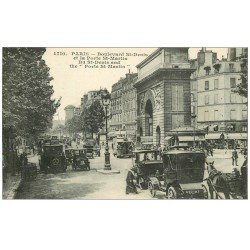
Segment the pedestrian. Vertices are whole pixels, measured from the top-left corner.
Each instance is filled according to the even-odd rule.
[[[238,166],[238,154],[235,148],[234,149],[232,152],[232,166]]]
[[[210,153],[213,158],[213,147],[214,146],[210,145]]]
[[[138,194],[138,192],[134,182],[135,178],[135,169],[133,168],[131,168],[128,172],[126,180],[126,194],[133,193]]]

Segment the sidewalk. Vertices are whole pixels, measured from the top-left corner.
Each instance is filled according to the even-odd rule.
[[[21,183],[22,179],[21,180],[21,175],[22,174],[18,173],[14,176],[11,175],[11,173],[7,173],[6,183],[3,183],[2,195],[2,199],[6,200],[15,199],[16,191],[19,187]],[[38,166],[38,155],[28,155],[28,162],[32,163],[36,163]]]
[[[21,174],[17,174],[14,176],[11,175],[11,173],[7,173],[7,176],[6,181],[7,182],[3,183],[2,198],[2,199],[7,200],[14,199],[15,197],[16,191],[20,185],[21,181]]]

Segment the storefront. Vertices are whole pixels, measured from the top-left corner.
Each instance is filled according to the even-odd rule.
[[[238,148],[247,147],[247,133],[230,133],[226,134],[226,139],[228,144],[228,148]]]
[[[205,136],[206,141],[210,144],[212,144],[214,148],[224,149],[223,148],[233,149],[234,147],[239,148],[243,147],[247,147],[247,133],[210,133]]]

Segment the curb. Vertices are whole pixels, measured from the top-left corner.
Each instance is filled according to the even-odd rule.
[[[15,199],[17,191],[21,184],[22,181],[21,177],[15,184],[8,192],[7,196],[6,196],[5,200],[10,200]]]

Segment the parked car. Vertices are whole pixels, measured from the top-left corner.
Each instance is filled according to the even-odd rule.
[[[63,148],[63,145],[62,145],[56,144],[58,145],[44,145],[42,150],[41,159],[39,163],[41,171],[46,173],[51,172],[66,172],[67,167],[66,158]]]
[[[99,157],[100,157],[100,151],[101,149],[99,145],[95,145],[93,149],[95,155]]]
[[[149,181],[151,176],[155,176],[155,174],[157,170],[161,172],[163,171],[163,166],[160,154],[161,153],[157,150],[152,150],[148,149],[146,150],[137,150],[133,152],[134,154],[133,161],[133,165],[135,169],[136,175],[136,185],[140,187],[142,189],[146,189],[148,186]]]
[[[93,160],[94,156],[94,147],[91,145],[84,144],[86,145],[83,146],[85,151],[86,151],[86,154],[87,158],[92,158]]]
[[[73,159],[72,168],[75,170],[79,169],[82,170],[88,170],[89,172],[90,168],[90,163],[86,155],[86,151],[83,149],[74,149],[73,152]]]
[[[133,153],[133,142],[126,139],[122,137],[118,137],[113,139],[113,155],[117,157],[118,158],[132,157]]]
[[[152,197],[155,196],[157,191],[161,191],[166,193],[166,195],[169,199],[192,198],[208,199],[208,191],[205,184],[204,180],[205,160],[205,154],[202,152],[186,150],[182,150],[178,148],[178,150],[176,149],[164,152],[162,156],[163,166],[162,172],[157,172],[155,176],[151,176],[148,185]]]

